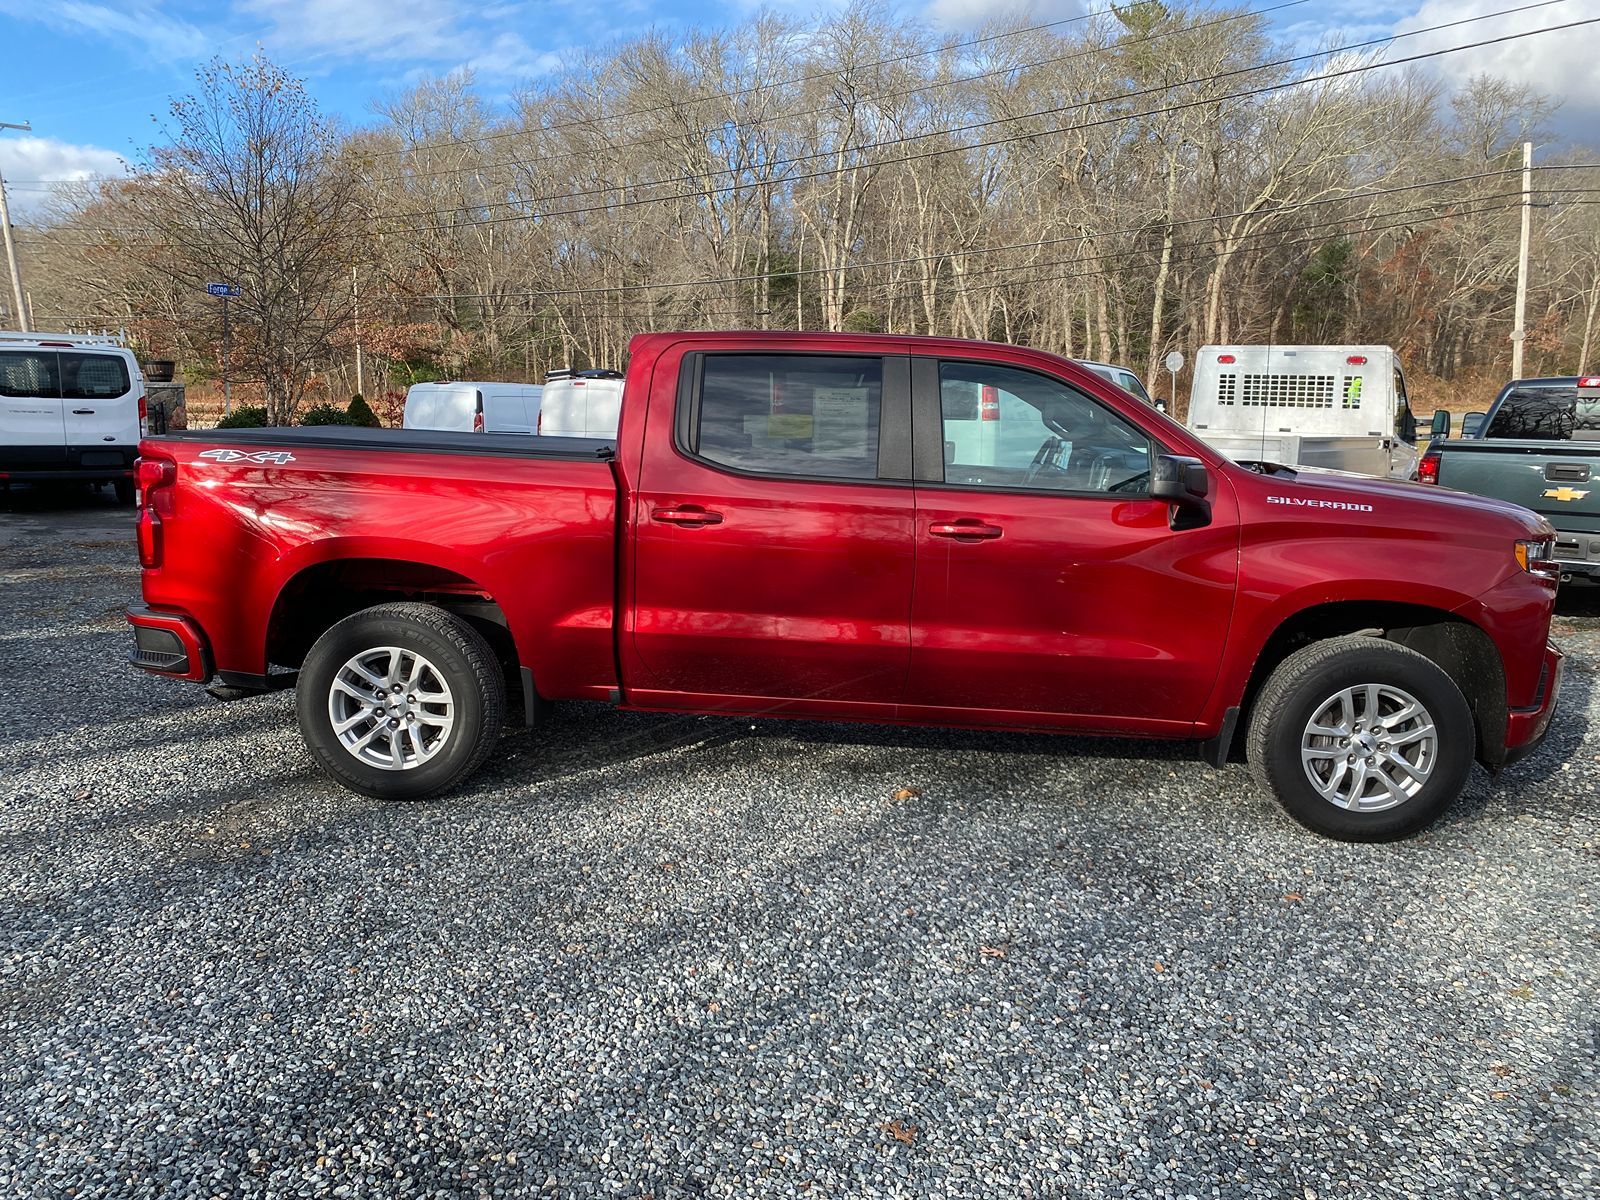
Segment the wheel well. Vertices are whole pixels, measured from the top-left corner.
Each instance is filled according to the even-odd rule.
[[[1492,767],[1503,762],[1507,709],[1503,666],[1494,643],[1481,628],[1453,614],[1426,606],[1379,602],[1338,602],[1309,608],[1291,616],[1276,629],[1263,648],[1250,677],[1241,708],[1244,718],[1238,724],[1242,735],[1257,693],[1276,667],[1294,651],[1313,642],[1365,632],[1407,646],[1439,665],[1459,687],[1472,712],[1477,733],[1479,760]]]
[[[434,566],[402,560],[354,558],[317,564],[300,571],[280,592],[268,622],[267,659],[269,663],[298,669],[311,646],[330,627],[347,616],[376,604],[403,599],[436,605],[467,621],[486,639],[506,673],[508,703],[513,706],[522,695],[521,662],[503,610],[488,592],[462,575]]]

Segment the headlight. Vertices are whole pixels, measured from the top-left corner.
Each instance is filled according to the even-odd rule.
[[[1516,542],[1514,551],[1517,562],[1524,570],[1555,580],[1559,580],[1560,570],[1554,559],[1554,539],[1544,539],[1542,540],[1526,540]]]

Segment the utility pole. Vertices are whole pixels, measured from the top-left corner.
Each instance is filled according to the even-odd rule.
[[[1526,338],[1525,317],[1530,250],[1532,200],[1531,196],[1532,142],[1523,142],[1521,231],[1515,306],[1514,328],[1511,335],[1513,343],[1512,379],[1523,378],[1524,347]]]
[[[352,263],[352,293],[355,334],[355,359],[356,393],[365,397],[363,373],[363,354],[361,334],[358,279],[356,266]]]
[[[0,227],[3,231],[3,238],[12,285],[18,331],[30,332],[30,320],[12,233],[11,222],[3,177],[0,173]],[[0,129],[10,129],[31,132],[31,123],[26,122],[19,124],[0,122]]]

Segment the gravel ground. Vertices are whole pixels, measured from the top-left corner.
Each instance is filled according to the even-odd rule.
[[[0,1196],[858,1196],[1087,1197],[1594,1196],[1600,1193],[1600,942],[1595,875],[1600,858],[1600,602],[1571,593],[1556,628],[1572,659],[1562,711],[1546,748],[1492,783],[1479,771],[1458,808],[1427,836],[1391,847],[1339,846],[1302,832],[1252,789],[1241,766],[1214,774],[1169,745],[630,716],[577,706],[539,736],[516,733],[466,792],[437,802],[385,806],[326,783],[299,744],[287,695],[217,704],[199,690],[126,669],[122,607],[137,590],[130,518],[108,500],[20,493],[0,511],[0,1101]]]

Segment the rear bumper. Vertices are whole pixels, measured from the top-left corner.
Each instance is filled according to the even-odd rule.
[[[137,445],[132,443],[124,445],[82,446],[47,446],[13,445],[0,447],[0,483],[63,480],[103,481],[133,477]]]
[[[1564,579],[1575,577],[1594,579],[1600,578],[1600,533],[1581,531],[1560,530],[1556,531],[1554,556]]]
[[[105,481],[133,477],[135,473],[132,466],[108,466],[100,468],[73,468],[10,470],[0,469],[0,483],[79,480],[84,481]]]
[[[1526,708],[1512,708],[1507,715],[1505,764],[1513,763],[1535,752],[1546,736],[1558,703],[1564,669],[1564,656],[1553,643],[1546,643],[1538,688],[1534,704]]]
[[[134,606],[127,610],[127,620],[134,628],[135,646],[128,654],[129,662],[136,667],[152,673],[195,682],[208,682],[213,674],[213,661],[204,633],[193,620],[184,615],[156,611],[144,606]]]

